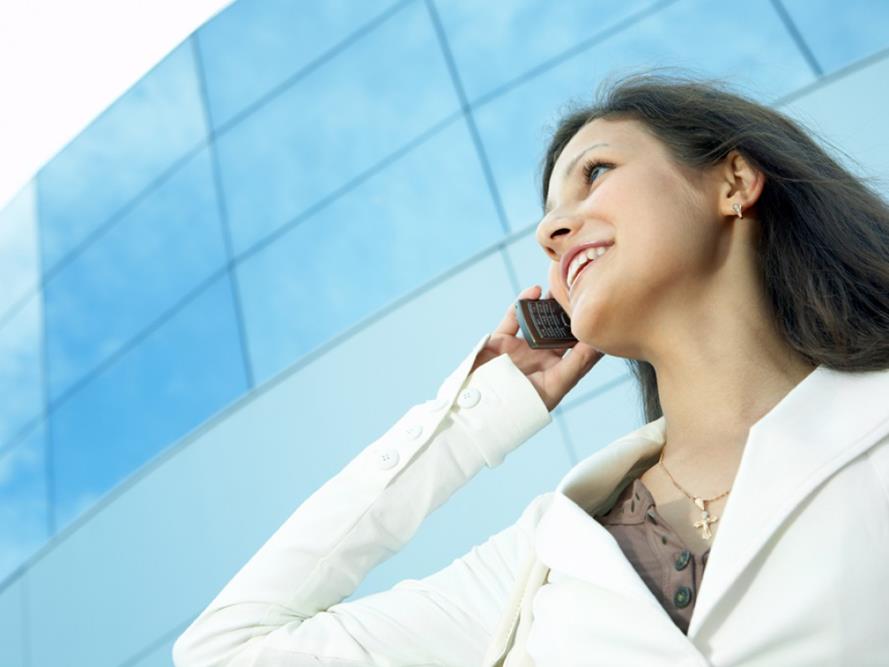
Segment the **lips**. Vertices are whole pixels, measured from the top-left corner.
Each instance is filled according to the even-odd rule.
[[[600,263],[610,251],[607,252],[594,260],[589,261],[582,266],[574,278],[570,288],[568,290],[568,296],[570,300],[574,290],[582,278],[582,275],[591,265]]]
[[[567,280],[568,270],[572,260],[580,252],[585,251],[589,248],[602,247],[608,247],[615,244],[612,240],[602,240],[594,242],[581,244],[570,249],[563,257],[561,261],[561,273],[564,285],[568,290]],[[584,266],[582,270],[586,268]]]

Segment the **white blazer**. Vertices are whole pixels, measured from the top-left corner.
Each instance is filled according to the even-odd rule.
[[[682,633],[636,573],[609,532],[589,514],[613,502],[623,485],[655,462],[664,441],[665,416],[619,438],[572,468],[554,491],[537,496],[511,525],[438,572],[419,580],[403,580],[390,590],[343,603],[371,569],[410,541],[423,519],[482,468],[495,465],[552,419],[530,382],[505,353],[468,373],[486,334],[440,388],[435,399],[415,406],[302,504],[242,568],[175,642],[172,656],[177,667],[220,666],[435,667],[567,667],[587,665],[751,666],[888,665],[889,657],[889,371],[846,373],[819,366],[752,427],[711,551],[687,634]]]

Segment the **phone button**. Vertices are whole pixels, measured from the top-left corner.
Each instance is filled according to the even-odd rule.
[[[385,470],[393,467],[398,464],[399,458],[398,452],[394,449],[388,449],[377,454],[376,458],[377,466],[381,469]]]
[[[480,392],[474,388],[468,388],[463,391],[460,394],[457,401],[460,406],[464,408],[470,408],[476,405],[480,399]]]

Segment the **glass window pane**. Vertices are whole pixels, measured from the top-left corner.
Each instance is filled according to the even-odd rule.
[[[44,429],[41,424],[35,428],[22,440],[13,447],[0,450],[0,582],[5,579],[45,544],[48,538],[47,527],[47,502]]]
[[[13,307],[18,305],[26,294],[35,292],[39,283],[40,271],[40,262],[37,250],[37,232],[34,181],[30,181],[0,212],[0,284],[3,288],[0,292],[0,328]]]
[[[226,273],[133,349],[59,405],[51,414],[57,530],[69,523],[119,482],[140,467],[156,454],[242,394],[247,389],[229,279]]]
[[[756,1],[745,6],[745,21],[757,25],[757,30],[745,35],[745,49],[726,49],[725,43],[737,30],[737,12],[735,8],[717,3],[680,2],[661,11],[588,50],[576,55],[512,89],[476,110],[475,115],[511,227],[519,230],[539,221],[543,211],[539,201],[538,167],[549,139],[548,128],[557,121],[560,110],[570,102],[588,103],[605,76],[648,70],[657,65],[677,67],[698,75],[723,77],[739,91],[763,102],[768,102],[812,82],[814,76],[769,3]]]
[[[646,424],[643,413],[637,382],[631,375],[626,374],[623,382],[618,382],[610,389],[563,412],[565,430],[579,461],[583,460],[618,438]],[[596,424],[594,432],[590,431],[590,424]]]
[[[277,241],[250,257],[238,269],[251,357],[258,381],[267,378],[316,346],[495,242],[503,233],[464,122],[455,122],[420,146],[312,216],[300,222]]]
[[[865,67],[858,68],[844,76],[836,78],[822,86],[815,87],[780,107],[781,111],[795,118],[816,132],[821,144],[840,164],[865,181],[889,202],[889,135],[886,124],[886,110],[889,106],[889,89],[884,83],[889,80],[889,55]]]
[[[15,580],[4,583],[0,577],[0,664],[7,665],[26,665],[30,656],[26,644],[25,601],[24,577],[16,577]]]
[[[178,632],[159,644],[152,643],[151,648],[149,653],[145,654],[140,651],[138,654],[138,659],[134,662],[129,662],[125,663],[130,667],[169,667],[172,657],[173,646],[178,637]]]
[[[460,108],[426,9],[421,3],[413,3],[294,84],[286,92],[217,139],[227,209],[231,223],[235,251],[239,253],[292,218],[321,201],[438,122],[456,112]]]
[[[208,151],[204,148],[182,164],[172,176],[133,207],[104,235],[63,267],[46,286],[47,356],[49,392],[53,402],[80,379],[121,348],[225,263],[226,257]]]
[[[834,0],[784,0],[784,6],[822,70],[823,74],[829,74],[889,46],[889,3],[875,0],[849,0],[839,3]]]
[[[60,152],[37,175],[44,273],[52,268],[61,258],[112,217],[189,150],[197,146],[206,136],[203,110],[198,92],[191,43],[186,41],[172,52]]]
[[[422,299],[410,300],[310,363],[255,392],[191,437],[81,525],[35,566],[29,576],[30,610],[42,622],[33,628],[34,665],[121,665],[204,606],[301,502],[388,428],[411,406],[434,396],[434,391],[489,326],[497,322],[513,293],[502,259],[496,252],[428,290]],[[566,464],[563,452],[548,450],[544,441],[524,445],[511,468],[508,464],[484,479],[488,497],[484,520],[462,523],[457,534],[428,532],[435,545],[422,548],[441,562],[465,552],[487,527],[514,520],[520,499],[552,484]],[[140,621],[123,623],[111,633],[94,619],[112,616]],[[454,318],[450,308],[460,301],[462,318]],[[481,487],[469,492],[475,499],[487,497]],[[343,419],[343,406],[349,406],[348,419]]]
[[[39,294],[34,294],[23,307],[17,310],[0,328],[0,392],[4,398],[0,402],[0,451],[21,433],[23,428],[40,417],[44,409],[44,398],[42,373],[43,361],[41,346],[43,323],[42,301]]]
[[[322,2],[294,2],[290,0],[239,0],[199,30],[198,38],[212,120],[215,128],[225,124],[236,114],[294,74],[315,62],[374,19],[382,12],[389,12],[388,3],[329,0]]]
[[[508,2],[479,2],[475,0],[449,0],[436,4],[467,96],[471,101],[587,40],[612,30],[634,16],[647,14],[653,7],[663,3],[644,0],[614,3],[581,1],[545,3],[538,0],[512,0]]]

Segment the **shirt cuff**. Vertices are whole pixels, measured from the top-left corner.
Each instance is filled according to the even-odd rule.
[[[513,363],[509,355],[504,353],[480,366],[466,380],[457,397],[452,417],[456,421],[464,421],[464,432],[471,434],[473,443],[479,450],[487,466],[492,468],[500,464],[508,454],[552,421],[551,414],[534,386],[524,373]]]

